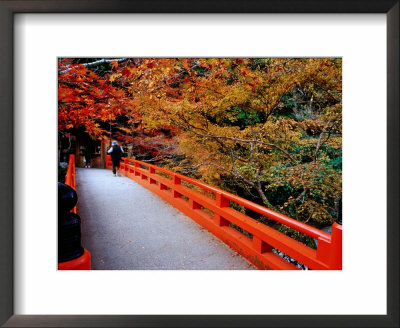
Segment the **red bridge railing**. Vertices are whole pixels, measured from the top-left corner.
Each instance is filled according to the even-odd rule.
[[[259,268],[266,269],[296,270],[300,269],[273,252],[274,248],[296,260],[311,269],[318,270],[342,270],[342,226],[334,223],[330,234],[315,228],[242,198],[188,177],[154,165],[131,159],[123,159],[121,166],[121,173],[139,183],[166,201],[212,233]],[[317,240],[318,244],[316,250],[309,247],[250,217],[229,206],[233,204],[238,204],[250,210],[258,213],[270,219],[283,224]],[[107,154],[106,168],[112,168],[111,158]],[[234,228],[239,226],[239,230]]]
[[[69,157],[69,161],[67,169],[67,172],[65,176],[65,184],[70,186],[71,187],[75,190],[76,190],[75,168],[75,156],[74,154],[70,154]],[[77,213],[76,206],[72,209],[72,212]]]
[[[90,252],[83,248],[83,254],[79,257],[69,261],[63,262],[58,262],[58,270],[91,270],[91,257]],[[69,161],[67,171],[65,178],[65,184],[71,187],[76,191],[76,182],[75,175],[76,177],[75,168],[75,155],[70,153],[69,157]],[[71,211],[77,215],[76,205]],[[80,237],[80,232],[79,235]]]

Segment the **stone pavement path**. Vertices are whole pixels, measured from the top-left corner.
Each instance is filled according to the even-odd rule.
[[[232,269],[241,270],[253,270],[255,267],[206,230],[154,194],[127,177],[113,177],[111,170],[76,168],[76,187],[79,198],[77,208],[82,220],[82,245],[92,254],[92,269],[105,270],[149,270],[153,269],[164,270],[174,269],[179,270],[228,270]]]

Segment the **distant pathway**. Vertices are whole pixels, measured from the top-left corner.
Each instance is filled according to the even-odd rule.
[[[174,269],[180,270],[195,269],[232,269],[243,270],[256,269],[255,267],[199,225],[145,188],[126,177],[113,177],[111,170],[77,168],[76,178],[78,195],[79,199],[77,208],[82,220],[82,245],[92,253],[92,269],[109,270],[142,270],[157,269],[161,270]]]

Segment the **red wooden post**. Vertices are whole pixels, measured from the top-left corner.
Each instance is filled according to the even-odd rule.
[[[330,264],[331,268],[337,270],[341,270],[342,268],[342,225],[340,225],[335,222],[332,227],[331,236],[332,244]]]
[[[342,226],[336,223],[333,223],[330,239],[318,238],[317,259],[323,262],[327,265],[329,270],[342,270]]]
[[[221,208],[225,207],[229,207],[229,199],[225,198],[222,193],[216,193],[216,205]],[[216,213],[214,215],[214,223],[218,226],[229,226],[229,223],[231,223],[220,215]]]
[[[173,174],[173,184],[181,184],[181,178],[179,177],[175,174]]]
[[[172,181],[174,186],[176,185],[180,185],[181,183],[181,179],[175,174],[173,174],[172,177]],[[173,188],[173,197],[176,198],[181,198],[182,194],[175,190],[175,188]]]
[[[222,208],[223,207],[228,207],[229,205],[229,199],[228,199],[221,193],[216,193],[216,202],[217,206]]]
[[[153,178],[152,177],[153,174],[155,174],[155,168],[153,167],[149,167],[149,180],[150,184],[156,184],[156,180]]]
[[[134,164],[135,168],[135,176],[140,176],[140,172],[137,170],[140,168],[140,164],[136,161],[135,162],[135,166]]]

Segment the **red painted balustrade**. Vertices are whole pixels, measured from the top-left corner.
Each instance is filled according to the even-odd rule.
[[[58,270],[91,270],[91,257],[90,253],[85,248],[83,255],[75,259],[70,261],[62,262],[58,263]],[[76,191],[76,182],[75,175],[76,177],[75,168],[75,155],[71,154],[69,156],[69,161],[67,171],[65,178],[65,184],[71,187]],[[71,210],[75,214],[77,213],[76,206]]]
[[[65,176],[65,184],[70,186],[71,187],[75,190],[76,190],[75,167],[75,155],[71,154],[69,156],[69,160],[67,170],[67,172]],[[72,209],[72,212],[76,214],[77,213],[76,206]]]
[[[337,223],[333,223],[331,235],[327,233],[247,200],[196,180],[160,167],[132,159],[123,158],[121,164],[121,173],[137,182],[151,191],[194,220],[247,259],[260,269],[295,270],[299,268],[285,260],[272,251],[276,249],[314,270],[342,270],[342,226]],[[232,204],[240,205],[267,218],[283,224],[317,240],[318,242],[317,251],[232,208]],[[106,168],[112,168],[111,157],[107,154]],[[239,226],[239,230],[234,228]]]

